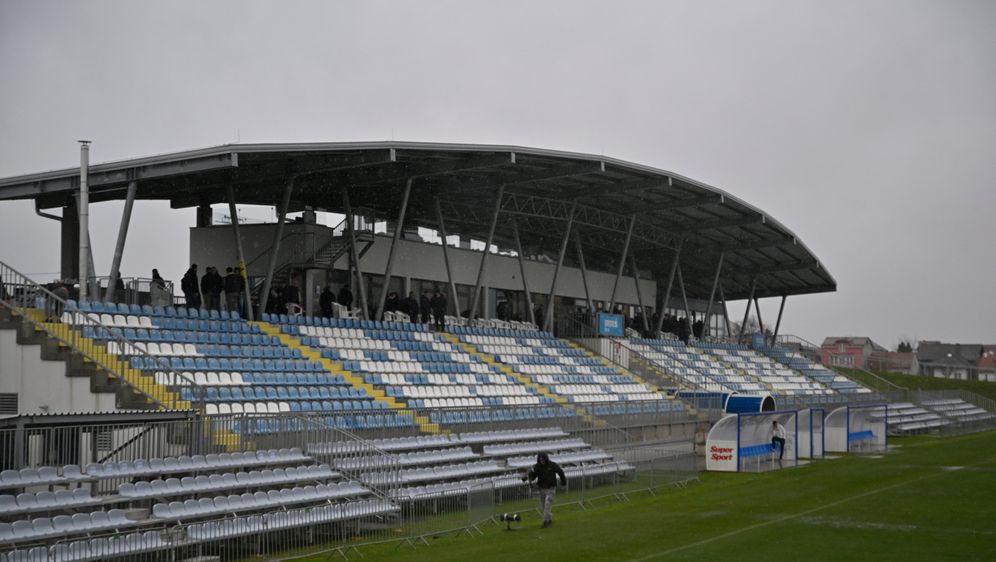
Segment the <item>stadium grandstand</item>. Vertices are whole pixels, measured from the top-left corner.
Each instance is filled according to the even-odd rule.
[[[394,540],[417,542],[440,532],[473,528],[530,493],[520,478],[540,451],[562,465],[579,502],[684,482],[705,464],[710,428],[736,429],[733,444],[711,445],[734,452],[736,470],[771,470],[781,467],[766,441],[768,423],[805,420],[806,455],[815,459],[813,436],[836,431],[844,451],[876,450],[890,434],[968,430],[992,423],[994,414],[969,396],[875,392],[776,343],[787,297],[835,291],[835,280],[803,242],[773,217],[727,193],[683,176],[610,158],[520,147],[381,142],[231,145],[88,166],[0,179],[0,200],[33,199],[38,213],[60,223],[62,284],[45,284],[0,261],[0,504],[0,561],[153,558],[168,550],[173,558],[232,559],[304,549],[342,553],[361,544]],[[133,203],[159,199],[197,214],[190,236],[190,263],[237,266],[225,300],[183,298],[178,281],[120,275]],[[93,271],[86,224],[88,203],[125,201],[111,269],[105,277]],[[276,207],[275,223],[248,224],[237,215],[243,204]],[[759,320],[761,298],[781,299],[772,329]],[[727,302],[746,302],[743,320],[730,318]],[[227,205],[228,221],[216,224],[212,205]],[[787,446],[795,453],[802,435],[794,425]],[[752,305],[760,325],[756,334],[746,330]],[[340,218],[322,225],[318,213]],[[455,521],[446,512],[470,514]]]

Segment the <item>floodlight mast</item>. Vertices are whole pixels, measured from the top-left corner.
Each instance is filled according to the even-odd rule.
[[[79,254],[79,301],[83,302],[88,300],[88,280],[89,276],[88,265],[88,259],[90,252],[89,244],[88,213],[89,196],[88,189],[89,145],[92,141],[86,140],[79,140],[80,146],[80,186],[78,212],[80,233],[79,238],[80,249]]]

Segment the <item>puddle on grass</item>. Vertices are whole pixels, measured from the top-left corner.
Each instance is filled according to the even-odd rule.
[[[798,520],[807,524],[837,528],[847,528],[898,531],[910,532],[917,530],[917,526],[913,525],[879,523],[853,520],[844,518],[822,517],[803,517]]]
[[[957,471],[962,470],[966,467],[962,466],[944,466],[943,465],[942,470],[949,471]]]

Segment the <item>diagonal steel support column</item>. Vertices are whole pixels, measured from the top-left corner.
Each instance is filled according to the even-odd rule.
[[[91,296],[91,300],[99,300],[100,296],[100,284],[99,280],[96,276],[96,271],[93,257],[92,246],[88,244],[86,255],[88,265],[89,277],[88,288],[89,286],[89,293]]]
[[[614,312],[615,301],[618,285],[623,273],[628,255],[629,248],[636,220],[636,215],[632,215],[625,239],[624,244],[612,290],[609,303],[609,312],[612,313]]]
[[[495,205],[483,253],[481,259],[478,272],[472,299],[469,310],[469,318],[474,319],[477,311],[487,260],[493,240],[496,227],[502,204],[502,199],[504,191],[504,185],[500,185],[497,191]],[[482,313],[481,316],[486,316]]]
[[[535,313],[533,309],[532,298],[528,286],[525,269],[525,263],[517,223],[514,219],[512,223],[513,234],[522,281],[528,312],[528,316],[532,324],[536,325]]]
[[[755,310],[757,317],[759,330],[762,335],[764,334],[764,326],[759,307],[759,299],[755,296],[754,301]]]
[[[645,333],[649,331],[649,323],[647,311],[643,301],[642,292],[635,256],[630,255],[631,270],[632,270],[636,288],[637,298],[641,313],[643,328]]]
[[[265,312],[268,301],[276,266],[279,256],[280,245],[283,234],[286,216],[289,207],[294,185],[296,182],[296,175],[287,180],[280,208],[279,208],[276,228],[270,256],[268,262],[267,271],[264,279],[264,283],[260,297],[260,310]]]
[[[665,312],[669,306],[669,302],[677,269],[679,265],[681,249],[683,244],[683,239],[681,239],[675,254],[673,263],[670,272],[664,297],[659,314],[654,336],[656,338],[661,331],[663,324]]]
[[[442,246],[444,261],[448,283],[450,288],[451,300],[457,316],[459,316],[461,311],[459,303],[459,298],[455,282],[452,274],[452,270],[447,241],[446,243],[447,233],[439,199],[438,197],[434,199],[439,229],[439,233],[442,238]]]
[[[783,295],[780,303],[779,310],[774,331],[771,340],[770,346],[774,347],[777,341],[777,337],[779,332],[781,322],[784,309],[787,298],[787,296]]]
[[[677,272],[678,281],[684,308],[686,315],[685,317],[690,337],[691,337],[694,323],[693,323],[685,287],[683,280],[682,268],[679,266]]]
[[[134,200],[137,190],[137,181],[130,181],[128,186],[123,210],[109,276],[109,283],[105,298],[105,302],[113,302],[116,297],[117,285],[116,280],[120,274],[120,266],[131,218]]]
[[[711,335],[709,325],[712,308],[714,302],[719,280],[723,265],[725,253],[721,252],[709,298],[703,322],[703,335]]]
[[[726,337],[731,338],[733,334],[731,326],[725,293],[721,284],[719,286],[720,297],[722,301],[723,311],[726,328]]]
[[[746,325],[749,315],[751,305],[754,295],[756,287],[756,277],[751,280],[751,287],[747,301],[743,319],[741,323],[738,338],[738,343],[742,342],[745,331]]]
[[[251,290],[246,265],[244,248],[239,229],[239,223],[234,190],[231,184],[228,184],[226,189],[235,242],[236,246],[239,269],[239,273],[243,281],[244,301],[246,317],[249,321],[254,321],[254,313],[252,305]],[[262,300],[260,310],[265,310],[262,306]]]
[[[346,216],[350,251],[355,269],[356,279],[362,318],[369,319],[369,310],[367,300],[366,287],[364,282],[359,253],[356,241],[355,230],[355,219],[350,202],[348,189],[344,189],[343,194],[343,201],[347,216]]]
[[[583,251],[580,233],[576,233],[575,240],[578,259],[588,308],[589,312],[594,312],[594,307],[591,295],[588,281],[587,272]]]
[[[375,319],[382,319],[385,304],[393,271],[394,259],[396,252],[403,230],[406,213],[413,180],[413,178],[409,178],[406,182],[402,200],[402,204],[400,209],[393,239],[389,251],[388,258],[385,270],[383,284]]]
[[[571,207],[569,214],[564,236],[560,248],[557,264],[555,268],[550,291],[547,301],[547,308],[545,313],[544,330],[548,331],[552,331],[552,327],[554,314],[554,301],[557,282],[561,268],[562,267],[575,217],[577,206],[577,200],[574,200]]]

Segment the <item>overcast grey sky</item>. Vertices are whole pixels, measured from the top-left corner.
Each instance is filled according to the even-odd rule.
[[[93,139],[92,161],[98,162],[234,142],[401,140],[515,144],[602,154],[670,170],[722,188],[766,211],[797,233],[837,277],[838,293],[789,298],[782,330],[817,342],[827,335],[866,335],[891,348],[901,337],[996,344],[996,2],[989,0],[610,2],[145,2],[0,0],[0,177],[78,165],[77,138]],[[147,275],[152,266],[177,279],[185,266],[193,210],[171,211],[164,204],[138,203],[122,270],[125,276]],[[0,260],[47,282],[58,269],[58,226],[34,215],[31,204],[0,202]],[[98,271],[108,270],[121,205],[101,203],[90,211]],[[777,301],[761,307],[766,320],[775,318]]]

